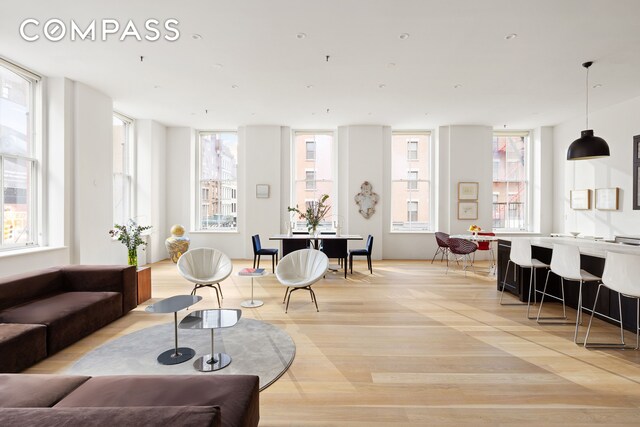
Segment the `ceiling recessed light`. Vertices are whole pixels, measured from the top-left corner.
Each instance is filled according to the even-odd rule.
[[[461,88],[463,86],[460,84],[456,84],[452,87],[455,89]]]
[[[424,113],[425,117],[426,116],[430,113]]]
[[[214,64],[211,66],[215,69],[222,69],[224,67],[223,64],[217,63],[215,64]]]
[[[306,33],[305,33],[299,32],[301,33],[297,33],[296,36],[297,39],[303,39],[307,37]]]
[[[315,115],[315,112],[312,112],[311,115]]]
[[[594,89],[600,88],[604,85],[597,83],[599,84],[595,84],[591,87]]]
[[[373,113],[369,112],[368,115],[371,116],[372,114]]]
[[[195,33],[191,35],[192,39],[197,40],[201,40],[203,38],[202,35]]]
[[[399,36],[399,37],[401,40],[405,40],[409,38],[411,36],[407,33],[401,33]]]
[[[519,36],[515,33],[512,33],[507,35],[503,38],[506,40],[511,40],[516,38]]]
[[[154,89],[158,89],[162,87],[159,85],[154,85],[153,87]]]
[[[386,85],[381,83],[381,84],[378,85],[379,88],[382,89],[386,87]]]
[[[240,86],[234,84],[234,85],[231,86],[232,89],[236,89]]]
[[[391,68],[396,66],[396,63],[391,62],[386,65]]]
[[[311,85],[306,85],[307,90],[308,89],[311,89],[315,86]]]

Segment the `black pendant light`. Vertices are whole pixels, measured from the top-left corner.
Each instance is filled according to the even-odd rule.
[[[603,139],[594,135],[593,129],[588,129],[588,106],[589,80],[588,76],[589,72],[589,67],[594,63],[590,61],[581,65],[587,69],[586,84],[586,130],[583,130],[580,137],[570,144],[567,154],[567,160],[581,160],[592,159],[610,156],[610,151],[607,142]]]

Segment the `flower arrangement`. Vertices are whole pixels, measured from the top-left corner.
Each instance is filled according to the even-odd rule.
[[[478,226],[474,224],[470,226],[468,230],[469,231],[473,233],[477,233],[483,230]]]
[[[305,212],[300,211],[297,205],[294,208],[290,207],[287,208],[288,212],[296,212],[301,219],[306,219],[308,231],[315,234],[317,228],[320,222],[325,218],[331,207],[325,203],[330,196],[326,194],[323,194],[318,201],[313,201],[307,204],[307,207]]]
[[[113,238],[115,238],[126,246],[128,251],[128,265],[137,266],[137,248],[140,246],[145,246],[148,244],[141,237],[142,232],[151,228],[151,226],[140,226],[134,220],[129,220],[127,225],[114,224],[114,228],[109,231],[109,235]]]

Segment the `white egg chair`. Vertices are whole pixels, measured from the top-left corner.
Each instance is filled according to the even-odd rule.
[[[286,302],[285,313],[287,313],[291,294],[294,290],[305,289],[309,291],[317,311],[319,311],[315,294],[311,287],[315,283],[321,279],[327,272],[329,264],[329,259],[323,252],[313,249],[302,249],[290,253],[281,259],[276,268],[276,277],[281,284],[286,287],[285,296],[282,303]]]
[[[186,252],[178,259],[177,266],[180,275],[190,282],[194,283],[194,287],[190,295],[195,295],[198,288],[207,287],[213,288],[216,292],[219,307],[221,307],[220,299],[223,298],[220,283],[230,275],[233,269],[232,263],[228,256],[217,249],[209,248],[197,248]]]

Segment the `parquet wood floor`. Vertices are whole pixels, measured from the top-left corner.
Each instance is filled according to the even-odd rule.
[[[445,266],[436,262],[387,260],[374,262],[374,275],[369,275],[364,262],[355,262],[353,274],[345,280],[341,273],[330,273],[315,286],[320,312],[316,312],[308,295],[303,290],[293,294],[288,315],[281,302],[285,291],[273,274],[255,281],[255,297],[264,301],[264,307],[243,310],[243,316],[262,320],[281,327],[291,335],[297,346],[296,358],[290,368],[277,382],[261,393],[261,426],[406,426],[479,424],[509,426],[528,423],[534,425],[640,425],[640,351],[592,350],[573,344],[573,325],[539,325],[525,317],[526,306],[499,306],[494,277],[482,272],[466,275],[452,268],[447,275]],[[28,370],[34,373],[59,373],[87,352],[109,340],[152,325],[173,320],[171,315],[154,315],[143,312],[148,303],[176,294],[188,294],[192,287],[178,275],[175,265],[168,260],[152,265],[153,298],[126,316]],[[250,295],[250,279],[233,275],[222,284],[224,295],[223,307],[236,307]],[[616,339],[616,326],[595,321],[594,337],[601,340]],[[203,290],[198,293],[204,297],[196,308],[217,308],[214,291]],[[250,264],[250,260],[234,260],[235,271]],[[570,320],[574,319],[575,311],[569,310]],[[635,337],[628,334],[628,340],[635,343]]]

